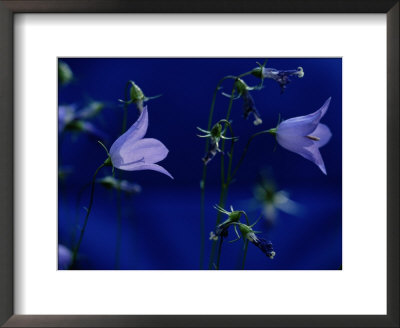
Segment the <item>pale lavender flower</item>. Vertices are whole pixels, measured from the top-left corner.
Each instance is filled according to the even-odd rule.
[[[58,246],[58,269],[61,270],[67,270],[71,264],[72,262],[72,252],[66,247],[60,244]]]
[[[319,149],[329,141],[332,135],[330,129],[325,125],[320,123],[321,118],[324,116],[329,106],[332,97],[329,97],[320,109],[309,115],[297,117],[286,120],[280,123],[276,129],[271,129],[270,132],[276,135],[276,139],[279,145],[288,150],[296,153],[316,164],[325,175],[326,173],[325,166],[321,155]]]
[[[109,154],[113,167],[123,170],[129,171],[144,170],[154,170],[173,178],[171,174],[162,167],[156,164],[154,164],[166,158],[168,150],[163,143],[156,139],[150,138],[143,138],[147,131],[148,125],[148,112],[147,107],[144,107],[137,121],[122,135],[114,142],[110,149]]]

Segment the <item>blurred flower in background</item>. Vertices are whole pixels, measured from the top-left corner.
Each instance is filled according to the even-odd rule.
[[[61,270],[67,270],[69,267],[72,261],[72,253],[68,248],[63,245],[59,244],[58,247],[58,269]]]
[[[121,191],[127,194],[131,195],[140,193],[142,190],[141,186],[135,183],[132,183],[126,180],[121,180],[116,178],[112,176],[106,176],[102,178],[97,180],[97,182],[101,184],[104,187],[108,189],[113,189],[119,191]]]
[[[60,85],[64,86],[65,85],[69,84],[73,79],[74,77],[73,73],[68,64],[63,61],[59,60],[58,63],[58,78]]]

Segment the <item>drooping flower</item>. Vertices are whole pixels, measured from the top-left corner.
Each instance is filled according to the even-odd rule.
[[[132,183],[126,180],[121,180],[117,179],[112,176],[106,176],[102,178],[97,181],[103,186],[108,189],[114,189],[118,191],[121,191],[127,194],[137,194],[141,192],[141,186],[135,183]]]
[[[292,82],[291,81],[289,77],[294,76],[301,78],[304,76],[304,72],[302,67],[298,67],[298,69],[296,70],[279,70],[272,68],[267,68],[260,65],[259,67],[255,68],[252,70],[252,74],[257,77],[264,79],[268,79],[266,78],[272,79],[279,83],[279,84],[281,88],[281,93],[283,93],[288,83]]]
[[[162,95],[159,95],[151,97],[146,97],[140,87],[133,81],[132,81],[127,82],[131,85],[130,92],[129,91],[130,96],[130,100],[126,101],[120,99],[119,101],[123,103],[129,104],[134,103],[139,111],[140,112],[142,112],[144,103],[145,102],[152,99],[156,99]]]
[[[320,123],[321,118],[324,116],[329,106],[331,100],[330,96],[319,110],[309,115],[292,118],[281,122],[277,128],[271,129],[268,131],[272,134],[274,134],[279,145],[288,150],[298,154],[316,164],[324,174],[327,174],[325,166],[321,155],[319,149],[328,143],[332,135],[330,129],[325,125]]]
[[[68,248],[63,245],[59,244],[58,247],[58,269],[61,270],[66,270],[68,269],[72,262],[72,253]]]
[[[271,259],[273,259],[274,258],[276,254],[270,241],[266,241],[265,239],[257,237],[256,234],[257,232],[252,229],[252,227],[244,224],[239,224],[239,228],[241,232],[244,239],[246,239],[252,243],[262,251],[265,255]]]
[[[173,178],[171,174],[162,167],[156,164],[154,164],[166,158],[168,150],[163,143],[156,139],[150,138],[143,138],[147,131],[148,125],[148,111],[146,105],[143,110],[138,119],[129,129],[114,142],[109,151],[109,158],[113,167],[123,170],[129,171],[144,170],[154,170]]]
[[[238,78],[235,81],[235,87],[239,98],[240,96],[243,100],[243,115],[246,120],[249,116],[251,114],[253,115],[255,119],[253,122],[254,125],[258,125],[262,123],[262,121],[260,117],[260,115],[255,106],[254,100],[250,93],[250,91],[256,89],[256,87],[249,87],[242,79]]]

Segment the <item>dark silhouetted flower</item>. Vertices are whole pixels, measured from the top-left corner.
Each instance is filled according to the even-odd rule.
[[[298,67],[298,69],[296,70],[279,70],[272,68],[268,68],[261,66],[254,69],[253,68],[252,74],[257,77],[264,79],[268,79],[266,78],[272,79],[279,83],[279,84],[281,88],[281,93],[283,93],[285,89],[287,84],[291,82],[290,78],[288,77],[295,76],[301,79],[304,75],[304,72],[302,67]]]
[[[244,224],[239,224],[239,228],[242,234],[244,239],[246,239],[252,243],[257,247],[267,256],[271,259],[273,259],[276,254],[270,241],[266,241],[265,239],[257,237],[256,234],[257,232],[252,229],[252,227]]]
[[[273,134],[274,134],[279,145],[288,150],[296,153],[316,164],[324,174],[326,174],[326,170],[319,148],[323,147],[330,139],[332,135],[330,129],[325,125],[320,123],[321,118],[324,116],[329,106],[331,98],[328,99],[319,110],[309,115],[292,118],[281,122],[277,128],[271,129],[268,131]]]
[[[156,139],[150,138],[143,138],[147,131],[148,125],[148,111],[146,106],[143,110],[138,119],[129,129],[114,142],[109,151],[109,158],[114,168],[128,171],[145,170],[154,170],[173,178],[171,174],[162,167],[156,164],[154,164],[166,158],[168,150],[163,143]]]

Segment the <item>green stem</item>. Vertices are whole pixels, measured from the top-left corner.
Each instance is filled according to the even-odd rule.
[[[205,184],[207,173],[207,166],[205,163],[203,166],[202,178],[200,182],[201,193],[200,226],[200,237],[201,241],[200,254],[200,269],[203,269],[204,264],[204,260],[205,238],[206,238],[205,233],[205,217],[204,219],[205,213],[204,209],[205,203]],[[214,91],[210,109],[208,121],[207,130],[211,129],[215,105],[217,95],[223,82],[228,79],[235,79],[235,77],[230,75],[222,78],[218,83]],[[207,138],[205,148],[205,154],[207,154],[210,144]]]
[[[119,189],[117,192],[117,227],[116,244],[115,263],[115,269],[118,270],[120,266],[120,252],[121,244],[122,226],[122,222],[121,203],[121,192]]]
[[[226,196],[228,186],[225,182],[224,156],[222,155],[221,158],[221,188],[219,204],[220,207],[224,207]],[[230,115],[233,103],[235,90],[235,86],[233,86],[226,116],[225,121],[229,122]],[[215,254],[216,242],[217,241],[213,241],[209,262],[208,269],[212,269]],[[215,227],[220,223],[222,213],[218,211]],[[222,139],[221,150],[222,154],[224,153],[225,147],[225,139]],[[231,147],[233,147],[235,141],[233,138]],[[233,156],[230,156],[230,163],[232,160]],[[233,155],[233,148],[231,148],[232,155]],[[227,133],[225,132],[223,136]]]
[[[248,240],[246,239],[244,244],[243,259],[242,261],[241,270],[244,270],[246,258],[248,246]]]
[[[78,242],[76,246],[73,251],[72,261],[70,267],[71,268],[72,268],[76,261],[77,256],[83,237],[88,221],[89,215],[92,207],[93,201],[94,192],[95,184],[95,180],[98,173],[103,167],[107,165],[105,162],[98,167],[93,176],[91,186],[91,191],[89,204],[86,215],[83,227],[82,228]]]
[[[77,236],[77,231],[79,224],[79,217],[80,203],[83,192],[87,189],[85,188],[89,187],[91,184],[91,182],[89,182],[82,186],[78,192],[77,195],[75,206],[75,217],[74,224],[72,228],[71,235],[71,245],[73,245],[75,244],[75,240]]]
[[[221,236],[218,247],[217,259],[216,266],[216,270],[219,270],[220,263],[220,259],[222,248],[223,241],[223,237]]]
[[[271,128],[270,130],[266,130],[258,132],[252,135],[247,142],[247,143],[238,162],[233,171],[233,173],[229,180],[228,181],[229,184],[235,176],[243,161],[247,153],[251,142],[256,136],[268,133],[271,133]]]

